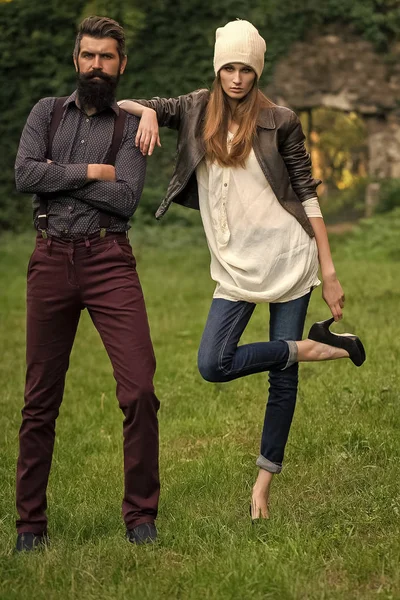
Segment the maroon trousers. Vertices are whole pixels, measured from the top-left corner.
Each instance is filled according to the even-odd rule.
[[[28,267],[27,304],[27,373],[22,425],[20,431],[20,450],[17,467],[17,509],[20,517],[17,521],[17,532],[41,533],[47,530],[46,507],[46,491],[52,458],[55,434],[55,423],[63,396],[65,378],[81,310],[87,309],[101,337],[112,364],[117,385],[117,399],[125,417],[123,422],[125,490],[122,508],[124,520],[129,529],[146,522],[153,522],[156,517],[159,494],[158,455],[158,427],[157,414],[159,402],[154,392],[153,381],[155,362],[143,296],[130,245],[125,234],[110,234],[103,238],[92,236],[88,239],[74,242],[57,239],[45,240],[39,236]]]

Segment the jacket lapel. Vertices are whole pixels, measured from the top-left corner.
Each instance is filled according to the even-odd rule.
[[[276,127],[272,108],[266,108],[262,110],[261,110],[258,117],[257,122],[257,126],[261,127],[265,129],[275,129],[275,126]]]

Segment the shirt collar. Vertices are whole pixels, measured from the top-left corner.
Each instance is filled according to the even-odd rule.
[[[77,106],[76,102],[77,96],[77,90],[75,90],[65,101],[63,106],[65,107],[71,104],[71,103],[75,103]],[[114,102],[110,105],[109,109],[110,107],[118,117],[120,109],[119,107],[116,100],[114,100]]]

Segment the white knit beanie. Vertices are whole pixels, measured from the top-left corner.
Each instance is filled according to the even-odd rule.
[[[243,63],[253,68],[259,80],[262,73],[264,65],[264,55],[266,51],[266,44],[263,38],[259,34],[256,28],[249,22],[245,20],[236,20],[230,22],[216,30],[216,38],[214,54],[214,70],[216,75],[223,66],[229,63]]]

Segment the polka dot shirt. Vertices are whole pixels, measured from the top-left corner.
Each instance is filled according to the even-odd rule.
[[[137,117],[127,114],[122,141],[115,161],[116,181],[86,181],[87,165],[105,163],[113,135],[115,114],[120,110],[116,103],[102,112],[89,116],[77,107],[76,91],[65,101],[63,117],[54,138],[52,148],[52,163],[47,163],[49,127],[56,98],[44,98],[33,107],[22,133],[15,168],[16,187],[18,191],[33,193],[34,223],[38,230],[39,197],[44,196],[48,202],[48,232],[51,236],[69,238],[83,237],[99,231],[100,210],[111,214],[110,231],[123,232],[129,229],[129,220],[136,209],[143,189],[146,166],[146,159],[135,146],[135,138],[139,121]]]

